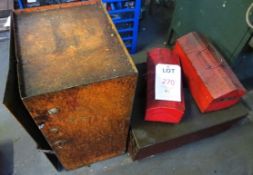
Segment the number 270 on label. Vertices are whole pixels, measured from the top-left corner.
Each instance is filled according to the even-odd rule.
[[[181,101],[181,68],[179,65],[171,64],[158,64],[156,65],[155,80],[155,99],[158,100],[174,101],[179,102]]]

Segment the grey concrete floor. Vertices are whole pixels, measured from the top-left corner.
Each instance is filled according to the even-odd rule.
[[[246,119],[225,132],[215,136],[190,144],[184,146],[175,150],[159,154],[140,161],[133,162],[127,154],[111,159],[93,164],[88,167],[84,167],[73,171],[57,171],[44,154],[37,150],[37,146],[35,142],[3,105],[0,105],[0,175],[55,175],[59,174],[66,175],[133,175],[165,175],[169,174],[182,175],[253,175],[253,131],[252,114]],[[141,25],[139,46],[140,50],[134,57],[136,62],[143,62],[146,58],[146,50],[152,47],[159,46],[163,46],[165,39],[167,22],[163,26],[161,20],[154,17],[150,17],[151,21],[142,21]],[[0,63],[0,91],[4,88],[3,78],[6,66],[5,63]],[[253,110],[253,92],[250,92],[245,99],[249,107]],[[156,27],[161,25],[162,28]]]
[[[1,135],[0,140],[0,175],[9,175],[13,174],[18,175],[54,175],[58,174],[69,175],[79,175],[83,174],[98,175],[102,174],[119,175],[117,174],[126,175],[133,174],[140,175],[154,175],[152,174],[161,175],[165,174],[186,175],[190,174],[199,175],[253,175],[253,124],[250,120],[246,120],[223,133],[201,141],[186,145],[178,149],[160,154],[140,161],[133,162],[127,154],[108,160],[93,164],[89,167],[85,167],[72,171],[64,171],[58,172],[52,165],[43,153],[38,151],[34,141],[15,119],[12,115],[8,113],[5,109],[1,107],[0,130]]]

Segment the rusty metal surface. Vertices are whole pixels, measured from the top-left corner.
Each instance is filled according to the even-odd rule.
[[[21,89],[21,94],[23,98],[56,91],[90,83],[124,76],[124,75],[136,73],[130,58],[111,22],[99,3],[69,8],[61,8],[46,10],[46,7],[39,11],[28,10],[24,12],[20,11],[16,12],[16,38],[18,48],[17,52],[19,60],[19,70]]]
[[[241,103],[227,109],[215,112],[211,112],[203,114],[198,109],[193,99],[190,95],[188,91],[185,92],[186,108],[185,116],[184,117],[179,125],[173,125],[161,123],[146,122],[144,121],[145,107],[144,109],[146,94],[145,95],[146,87],[146,81],[144,76],[146,71],[145,68],[145,64],[141,64],[137,66],[139,71],[139,77],[133,112],[132,116],[130,138],[129,151],[131,155],[134,160],[141,159],[158,153],[177,148],[188,143],[202,139],[213,135],[221,132],[227,129],[235,123],[246,116],[249,112],[247,108]]]
[[[24,100],[25,105],[29,111],[37,125],[41,130],[63,165],[67,169],[71,169],[90,164],[96,161],[101,160],[124,153],[125,152],[126,142],[131,112],[131,106],[135,90],[135,75],[93,84],[83,87],[75,88],[47,95],[39,96]],[[54,108],[58,109],[56,113],[52,112]]]
[[[50,6],[22,11],[16,11],[16,25],[15,32],[17,50],[19,85],[22,100],[37,126],[41,131],[58,158],[66,169],[73,169],[124,153],[126,149],[126,143],[128,132],[137,77],[137,71],[132,61],[109,18],[99,4],[88,4],[84,6],[69,7],[69,4],[63,8],[56,4],[55,9]]]

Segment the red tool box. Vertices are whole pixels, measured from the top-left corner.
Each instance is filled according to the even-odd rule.
[[[174,49],[174,51],[178,53],[182,64],[183,70],[188,82],[190,90],[201,112],[206,112],[213,111],[229,107],[233,105],[239,101],[241,96],[245,95],[245,89],[239,81],[223,57],[210,42],[200,34],[192,32],[177,39]]]
[[[179,123],[184,113],[185,109],[184,98],[182,93],[181,80],[181,70],[179,57],[170,50],[165,48],[157,48],[148,52],[147,71],[147,104],[145,118],[146,121],[152,121],[172,123]]]

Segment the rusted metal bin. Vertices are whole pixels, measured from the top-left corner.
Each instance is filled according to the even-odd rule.
[[[21,98],[31,116],[47,140],[60,161],[66,169],[74,169],[88,164],[124,153],[126,148],[126,142],[129,128],[129,124],[137,78],[137,70],[134,64],[109,17],[101,4],[95,1],[86,1],[88,2],[73,3],[35,8],[15,12],[15,38],[17,49],[16,49],[18,65],[18,78]]]

